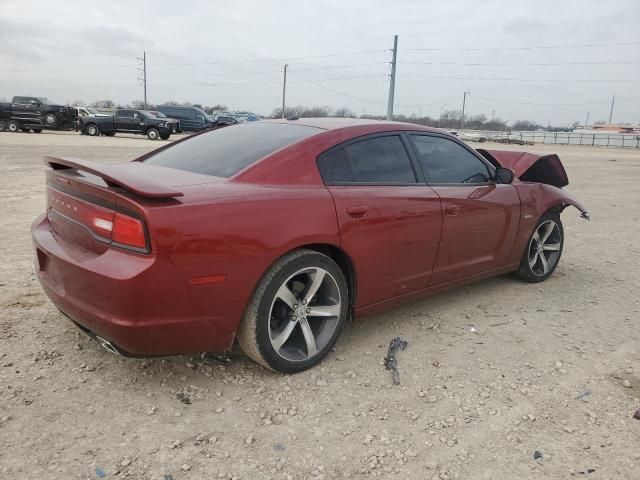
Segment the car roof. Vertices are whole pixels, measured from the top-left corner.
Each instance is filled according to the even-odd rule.
[[[263,120],[263,122],[272,123],[301,125],[319,128],[325,130],[334,130],[351,127],[365,127],[369,126],[376,131],[405,129],[410,130],[417,130],[442,133],[442,130],[411,123],[369,119],[353,118],[322,117],[320,118],[298,118],[289,120],[285,119],[279,119]]]

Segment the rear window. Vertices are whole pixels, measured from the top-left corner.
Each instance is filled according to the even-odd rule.
[[[260,159],[282,148],[308,137],[321,132],[318,128],[300,125],[267,123],[255,123],[241,124],[225,127],[202,134],[172,146],[144,160],[145,163],[203,174],[227,178]]]

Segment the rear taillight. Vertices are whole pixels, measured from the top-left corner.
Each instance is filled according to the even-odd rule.
[[[121,213],[116,212],[113,219],[113,224],[111,234],[112,242],[127,247],[133,247],[139,249],[147,249],[147,245],[143,223],[139,220]]]

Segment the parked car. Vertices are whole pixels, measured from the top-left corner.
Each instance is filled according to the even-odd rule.
[[[184,131],[200,131],[216,127],[218,126],[214,119],[201,109],[196,107],[184,106],[160,105],[155,109],[169,117],[180,120],[181,129]]]
[[[6,103],[0,104],[0,131],[5,131],[16,132],[20,130],[25,131],[31,130],[39,134],[44,129],[67,130],[74,128],[77,116],[73,107],[69,107],[57,104],[43,97],[37,97],[15,96],[10,104]]]
[[[85,160],[46,158],[46,212],[35,220],[32,230],[38,279],[49,298],[66,315],[110,351],[136,355],[157,355],[228,350],[236,339],[248,356],[271,370],[294,373],[315,365],[330,351],[345,323],[351,318],[510,271],[525,282],[543,282],[553,273],[562,255],[565,234],[559,214],[571,204],[588,217],[585,207],[563,188],[569,182],[558,156],[485,150],[475,151],[455,137],[420,125],[350,119],[303,119],[294,121],[276,120],[240,124],[197,134],[165,146],[128,163],[111,165]]]
[[[167,141],[172,133],[178,133],[180,130],[180,123],[178,120],[166,118],[158,118],[149,112],[144,110],[121,109],[123,110],[117,110],[113,116],[86,116],[80,118],[80,131],[84,134],[91,136],[98,136],[101,134],[108,136],[113,136],[116,132],[140,134],[145,135],[152,140],[156,140],[160,138]]]
[[[228,114],[222,114],[214,114],[212,117],[216,126],[220,127],[224,126],[233,125],[240,122],[233,116]]]

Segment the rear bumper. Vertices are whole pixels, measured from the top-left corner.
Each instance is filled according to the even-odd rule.
[[[49,298],[63,313],[88,331],[109,341],[124,353],[137,356],[163,355],[228,350],[232,345],[236,328],[245,304],[234,300],[234,296],[227,291],[232,287],[224,283],[213,285],[191,285],[189,279],[194,273],[173,264],[166,256],[137,254],[111,247],[100,255],[80,248],[60,238],[51,231],[48,219],[43,215],[32,224],[32,236],[35,249],[35,267],[40,284]]]

